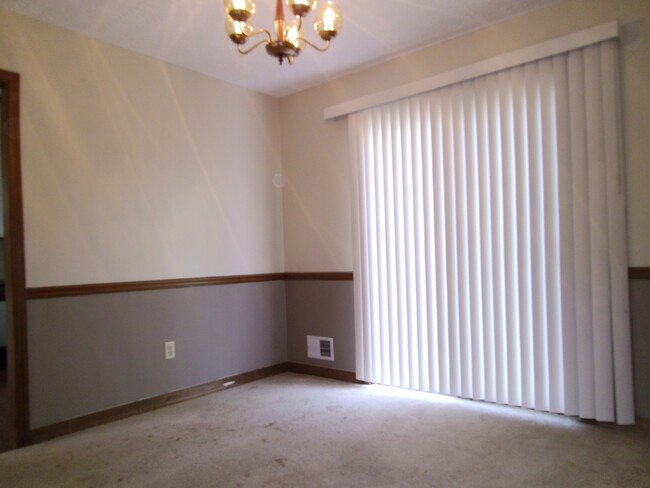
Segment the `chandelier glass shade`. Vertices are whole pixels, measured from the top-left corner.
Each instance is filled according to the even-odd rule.
[[[305,46],[309,46],[319,51],[324,52],[329,48],[331,40],[335,38],[342,28],[342,17],[340,8],[331,0],[322,0],[323,4],[316,12],[315,30],[325,44],[320,46],[307,39],[303,31],[303,19],[311,12],[317,9],[317,0],[283,0],[293,17],[292,21],[287,21],[282,0],[276,0],[276,10],[274,22],[275,36],[266,29],[255,29],[250,22],[256,7],[253,0],[224,0],[224,7],[227,15],[226,22],[226,32],[241,54],[247,54],[264,44],[268,54],[277,58],[281,65],[285,59],[291,64]],[[248,40],[259,35],[264,37],[245,48]]]

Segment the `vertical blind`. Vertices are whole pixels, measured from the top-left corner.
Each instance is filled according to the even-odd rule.
[[[355,287],[357,374],[360,380],[625,424],[634,422],[628,294],[625,217],[619,112],[618,54],[616,41],[607,41],[453,85],[419,96],[353,114],[349,117],[350,138],[355,161]]]

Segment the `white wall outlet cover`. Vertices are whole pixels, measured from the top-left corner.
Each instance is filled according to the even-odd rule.
[[[307,353],[308,358],[319,359],[331,361],[334,361],[334,353],[333,338],[314,336],[307,336]]]
[[[176,358],[175,357],[175,341],[168,341],[170,342],[165,342],[165,359],[167,360]]]

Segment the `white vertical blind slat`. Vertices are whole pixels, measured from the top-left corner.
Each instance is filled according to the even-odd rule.
[[[468,354],[471,364],[472,377],[470,398],[479,399],[485,399],[485,389],[483,332],[482,289],[481,256],[480,247],[472,244],[482,241],[480,231],[480,207],[479,174],[478,162],[479,154],[476,89],[474,82],[464,84],[464,109],[465,135],[467,150],[467,208],[468,232],[467,236],[468,244],[468,270],[469,288],[468,303],[470,310],[468,331],[470,343],[470,350]]]
[[[438,336],[438,380],[439,384],[438,393],[451,394],[450,352],[449,343],[449,300],[447,284],[448,280],[446,202],[444,156],[443,110],[440,93],[432,94],[431,101],[433,152],[434,196],[435,230],[436,239],[435,243],[436,253],[436,293]]]
[[[426,324],[427,320],[426,307],[427,299],[425,279],[426,273],[426,265],[424,243],[425,238],[423,180],[423,148],[422,119],[420,99],[416,98],[411,101],[411,119],[413,152],[413,175],[412,182],[414,233],[414,255],[415,271],[414,276],[416,295],[420,298],[416,300],[416,321],[414,325],[414,339],[417,350],[417,361],[414,373],[414,389],[428,389],[428,369],[427,365],[428,349],[427,345],[428,339]]]
[[[386,361],[388,368],[387,376],[384,381],[388,384],[400,384],[395,379],[399,377],[398,320],[398,304],[399,298],[396,284],[397,280],[396,271],[396,245],[395,198],[394,167],[392,155],[392,126],[390,119],[390,110],[384,106],[381,110],[382,125],[385,129],[383,135],[384,147],[384,173],[386,208],[386,252],[387,280],[386,287],[388,314],[387,318],[388,326],[388,361]]]
[[[562,348],[561,355],[563,367],[562,376],[551,378],[555,382],[563,381],[564,402],[562,411],[570,415],[579,415],[578,363],[577,348],[576,298],[575,294],[576,284],[575,279],[573,204],[572,128],[569,103],[569,80],[568,57],[563,55],[553,59],[554,68],[557,126],[558,195],[559,233],[561,237],[559,249],[560,270],[561,318],[562,329],[561,334]]]
[[[392,379],[392,384],[396,386],[405,384],[407,371],[406,364],[405,344],[406,326],[406,292],[403,273],[405,256],[404,247],[404,227],[402,169],[401,146],[401,137],[399,111],[391,109],[391,140],[395,207],[394,211],[396,239],[396,260],[397,322],[395,326],[397,336],[394,340],[395,362],[392,369],[397,370],[397,376]]]
[[[426,110],[427,100],[417,97],[414,113],[417,120],[417,149],[418,153],[415,184],[417,188],[416,197],[417,205],[416,214],[417,228],[416,248],[417,256],[416,260],[418,296],[422,298],[418,301],[418,389],[428,391],[430,390],[429,381],[429,312],[429,300],[427,284],[428,253],[425,245],[428,223],[426,217],[425,188],[427,184],[424,167],[428,160],[426,152],[427,126]]]
[[[411,107],[409,101],[403,101],[401,105],[401,122],[404,129],[403,138],[405,142],[402,146],[403,163],[404,167],[403,189],[406,231],[405,235],[406,263],[405,273],[407,308],[407,347],[406,351],[408,370],[408,379],[407,388],[417,389],[417,365],[419,361],[417,342],[417,293],[416,282],[415,229],[414,202],[413,193],[414,157],[413,153],[417,150],[413,146],[413,128],[411,124]]]
[[[506,300],[506,318],[505,339],[507,351],[507,404],[521,406],[521,363],[520,359],[519,300],[517,232],[517,196],[515,158],[515,138],[512,72],[500,72],[499,77],[499,83],[501,106],[501,138],[503,165],[504,232],[505,280]]]
[[[434,172],[432,122],[432,118],[430,97],[424,97],[421,101],[423,124],[421,128],[423,144],[423,216],[425,261],[424,292],[426,299],[426,324],[422,324],[426,328],[427,344],[427,355],[425,383],[421,386],[428,391],[439,391],[439,380],[437,372],[439,362],[438,358],[437,303],[435,279],[437,266],[435,246],[436,238],[435,230],[434,191]]]
[[[367,114],[360,114],[358,118],[360,129],[360,155],[361,159],[360,170],[361,185],[359,198],[361,208],[360,221],[360,232],[361,236],[360,243],[361,253],[359,264],[361,278],[362,298],[362,310],[363,324],[365,324],[363,336],[363,348],[364,352],[362,364],[364,369],[364,374],[371,382],[373,379],[371,338],[373,329],[372,325],[371,306],[372,301],[370,284],[369,257],[368,251],[370,248],[370,243],[368,237],[368,220],[370,216],[367,199],[368,187],[367,167],[369,159],[367,152],[367,147],[366,134],[368,133]]]
[[[372,115],[373,140],[374,172],[374,203],[376,215],[376,221],[373,238],[375,246],[375,262],[376,278],[373,285],[377,287],[375,292],[379,298],[376,302],[376,320],[379,326],[376,335],[379,350],[377,351],[375,364],[383,383],[389,378],[388,371],[388,362],[381,359],[388,356],[388,320],[386,278],[386,262],[385,239],[386,231],[384,166],[382,122],[380,110],[374,109]]]
[[[471,386],[472,382],[470,327],[469,307],[470,303],[469,286],[467,218],[468,214],[467,199],[467,150],[464,115],[464,97],[465,89],[464,85],[456,85],[453,90],[454,120],[454,153],[455,157],[453,167],[455,173],[456,195],[455,204],[457,221],[457,265],[458,287],[458,321],[459,391],[458,395],[467,398],[472,398]]]
[[[578,362],[579,415],[584,418],[595,418],[595,386],[593,348],[591,276],[590,249],[589,188],[588,190],[589,173],[586,126],[586,101],[584,95],[584,57],[582,51],[570,53],[568,58],[569,68],[569,113],[571,128],[572,193],[573,197],[572,205],[574,233],[574,247],[573,251],[575,271],[576,331],[576,351]]]
[[[544,219],[544,228],[543,233],[545,237],[543,244],[546,297],[546,314],[544,326],[546,333],[546,381],[548,393],[548,408],[551,412],[562,413],[564,405],[564,387],[562,363],[563,358],[560,265],[560,251],[561,247],[560,224],[559,179],[558,181],[559,162],[558,153],[559,141],[557,120],[558,116],[555,104],[557,93],[554,81],[556,74],[556,59],[540,61],[540,99],[542,123],[542,140],[543,152],[542,167],[544,184],[542,192]]]
[[[443,123],[443,164],[445,175],[444,179],[445,191],[445,207],[447,266],[447,281],[446,285],[448,304],[447,308],[449,352],[448,358],[449,364],[449,393],[456,396],[460,396],[460,350],[459,335],[458,276],[456,208],[456,192],[455,173],[453,163],[455,159],[453,133],[453,127],[454,115],[451,89],[444,89],[441,94],[443,109],[442,116],[446,123]]]
[[[353,283],[355,310],[355,367],[359,375],[364,375],[364,358],[365,354],[364,337],[366,330],[362,312],[363,306],[362,271],[360,265],[363,253],[361,249],[362,244],[361,240],[360,222],[363,218],[364,213],[360,202],[363,185],[363,179],[360,173],[363,164],[359,163],[352,167],[352,212],[357,217],[353,219],[353,274],[356,278]],[[361,162],[364,158],[361,149],[363,136],[361,125],[358,120],[360,116],[356,114],[350,117],[348,126],[350,147],[354,160]]]
[[[366,263],[367,269],[368,282],[370,289],[370,296],[375,297],[377,294],[377,274],[378,272],[376,264],[376,221],[375,174],[374,163],[366,165],[366,177],[368,182],[365,196],[368,215],[366,223],[368,259]],[[369,336],[371,348],[371,354],[369,354],[371,362],[371,369],[375,378],[381,378],[378,366],[381,359],[379,352],[378,343],[379,335],[376,327],[373,328]],[[369,161],[375,161],[374,144],[374,137],[371,112],[369,117],[365,121],[367,129],[366,139],[367,157]],[[367,320],[373,324],[379,319],[377,309],[378,305],[378,301],[374,299],[369,303],[369,315]]]
[[[603,97],[600,79],[600,46],[585,47],[585,89],[587,132],[587,149],[589,165],[589,202],[591,258],[592,306],[595,392],[596,396],[596,420],[611,421],[615,419],[613,391],[609,386],[613,381],[611,329],[610,331],[611,314],[609,266],[607,262],[608,250],[608,231],[607,220],[599,217],[607,214],[607,202],[604,140],[603,107]]]
[[[534,113],[533,96],[534,86],[528,86],[526,72],[531,66],[512,69],[513,99],[513,135],[514,159],[513,163],[515,184],[516,202],[515,201],[516,217],[514,234],[517,242],[517,255],[514,260],[517,272],[518,294],[517,302],[519,314],[514,325],[520,330],[520,339],[517,345],[521,355],[521,405],[531,409],[535,404],[535,382],[533,326],[532,319],[531,264],[531,201],[529,182],[529,173],[534,153],[535,135],[530,133],[529,114]]]
[[[507,292],[505,284],[505,250],[503,171],[502,162],[500,101],[498,75],[491,75],[487,77],[488,93],[488,123],[491,171],[490,176],[492,184],[491,191],[491,213],[493,245],[492,251],[494,309],[492,339],[494,346],[493,355],[495,359],[495,375],[493,379],[496,396],[495,401],[499,403],[507,403],[508,390],[507,385],[507,376],[508,364],[506,334],[506,298]]]
[[[548,68],[543,62],[526,65],[525,69],[526,83],[528,139],[529,143],[528,160],[529,203],[530,215],[530,277],[531,323],[533,350],[532,352],[534,376],[532,382],[534,394],[532,407],[539,410],[549,410],[547,319],[547,300],[545,254],[544,189],[545,185],[543,165],[543,142],[547,136],[542,133],[543,115],[541,104],[541,92],[540,79]]]
[[[483,352],[481,365],[483,369],[483,399],[490,402],[496,402],[496,363],[494,333],[494,299],[493,276],[493,249],[492,212],[491,203],[492,193],[490,175],[491,159],[489,139],[488,89],[486,79],[480,79],[476,81],[477,102],[477,139],[478,193],[479,197],[478,202],[480,218],[480,256],[481,282],[481,306],[482,340]]]
[[[618,46],[614,41],[601,44],[601,51],[603,91],[612,95],[604,97],[603,112],[608,129],[604,135],[606,158],[609,235],[609,255],[611,278],[612,318],[616,405],[617,423],[622,424],[634,424],[634,399],[632,377],[632,363],[628,289],[627,260],[625,204],[622,144],[622,124],[620,118],[620,99]]]
[[[378,221],[376,192],[378,185],[376,177],[376,150],[375,141],[377,137],[373,123],[374,109],[369,115],[366,122],[368,128],[367,133],[368,141],[366,145],[368,152],[367,176],[368,180],[366,202],[368,215],[367,224],[368,278],[371,296],[377,298],[379,286],[379,274],[377,240],[377,231]],[[373,376],[381,383],[381,346],[380,339],[381,327],[374,326],[370,335],[371,347],[371,356]],[[375,298],[369,304],[369,322],[373,324],[381,324],[381,319],[379,308],[380,302]]]

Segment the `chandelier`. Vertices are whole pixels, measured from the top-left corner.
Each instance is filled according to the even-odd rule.
[[[277,58],[281,66],[285,58],[291,65],[303,48],[307,45],[321,52],[325,51],[329,48],[331,40],[340,32],[342,25],[342,18],[340,8],[334,4],[332,0],[326,0],[317,13],[314,29],[325,43],[322,47],[315,44],[305,37],[302,28],[302,21],[317,5],[317,0],[284,0],[294,17],[293,21],[286,22],[282,0],[277,0],[274,24],[276,38],[266,29],[254,29],[250,22],[251,17],[255,12],[255,4],[253,0],[224,0],[224,4],[227,15],[226,24],[226,33],[237,46],[238,51],[242,54],[247,54],[264,44],[268,54]],[[259,40],[247,48],[243,48],[248,39],[262,34],[266,37]]]

